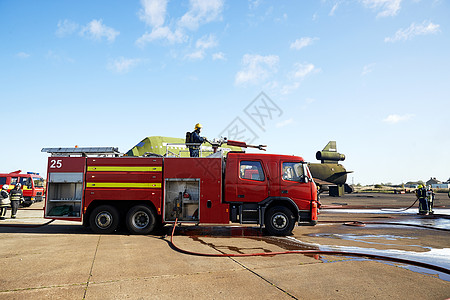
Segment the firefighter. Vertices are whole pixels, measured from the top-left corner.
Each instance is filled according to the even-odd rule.
[[[190,135],[190,143],[195,143],[200,145],[190,145],[189,148],[190,153],[190,157],[199,157],[199,150],[201,146],[202,143],[206,141],[206,137],[202,137],[201,138],[200,133],[202,129],[202,125],[199,123],[198,122],[195,126],[194,130]]]
[[[428,215],[428,205],[426,188],[422,185],[419,185],[417,190],[416,191],[416,195],[419,201],[419,214],[422,215]]]
[[[21,185],[20,183],[16,183],[15,187],[10,191],[11,211],[11,218],[16,218],[16,214],[21,201],[23,201],[23,194],[21,189]]]
[[[433,210],[435,194],[432,189],[431,185],[428,185],[427,188],[427,192],[428,206],[428,210],[429,214],[433,214]]]
[[[0,220],[5,220],[7,209],[10,203],[9,196],[7,190],[9,186],[10,185],[4,184],[0,193]]]

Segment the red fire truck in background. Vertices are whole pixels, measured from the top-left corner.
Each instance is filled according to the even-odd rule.
[[[21,183],[23,192],[24,200],[22,204],[23,207],[27,207],[36,202],[42,201],[44,193],[44,180],[38,173],[32,172],[28,172],[25,174],[21,174],[21,169],[13,172],[0,174],[0,186],[3,186],[5,184],[9,185],[8,192],[13,189],[16,183]]]
[[[318,206],[317,189],[307,165],[301,157],[283,155],[230,152],[225,156],[220,152],[207,157],[188,158],[176,157],[166,157],[150,154],[146,157],[130,157],[122,155],[113,147],[100,148],[45,148],[41,151],[53,154],[48,159],[47,192],[45,206],[45,218],[61,220],[80,221],[97,233],[111,233],[124,224],[132,234],[147,234],[163,224],[176,222],[202,224],[208,223],[221,224],[237,223],[246,224],[258,224],[265,227],[270,235],[287,235],[291,233],[295,225],[313,225],[317,224]]]

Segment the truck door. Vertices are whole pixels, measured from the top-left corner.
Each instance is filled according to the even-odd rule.
[[[291,199],[296,203],[299,208],[299,210],[310,211],[311,199],[311,181],[304,178],[308,178],[308,174],[305,174],[305,169],[302,162],[286,161],[282,161],[281,166],[280,189],[282,197],[287,197]]]
[[[268,197],[268,189],[267,176],[263,168],[261,161],[257,160],[241,160],[239,163],[239,174],[238,183],[236,187],[236,198],[232,200],[242,202],[258,202],[262,201]]]

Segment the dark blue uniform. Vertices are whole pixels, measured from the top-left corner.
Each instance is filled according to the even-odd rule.
[[[204,142],[206,140],[202,137],[200,137],[199,132],[196,130],[192,132],[190,136],[190,143],[196,143],[200,144]],[[190,156],[191,157],[199,157],[199,150],[201,145],[195,146],[189,146]]]
[[[424,215],[428,214],[428,204],[426,191],[425,187],[421,187],[423,188],[419,188],[416,192],[416,194],[419,200],[419,214],[424,214]]]
[[[11,218],[16,218],[16,214],[21,201],[23,200],[23,194],[21,189],[16,187],[10,191],[11,210]]]

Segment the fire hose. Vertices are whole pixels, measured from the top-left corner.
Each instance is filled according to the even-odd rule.
[[[408,210],[414,206],[419,199],[416,199],[409,207],[402,209],[397,210],[383,209],[380,210],[384,211],[388,211],[399,212]]]
[[[56,220],[53,219],[45,223],[41,224],[0,224],[0,227],[6,227],[23,228],[36,228],[48,225]]]
[[[235,254],[221,253],[216,253],[216,254],[196,252],[183,249],[177,246],[174,242],[174,233],[179,219],[176,219],[172,229],[172,233],[170,239],[170,244],[171,248],[181,253],[190,255],[206,257],[240,257],[263,256],[271,256],[289,254],[309,254],[328,255],[351,256],[375,259],[400,263],[416,266],[444,273],[450,275],[450,270],[446,268],[426,263],[420,262],[404,259],[385,256],[372,254],[368,254],[355,252],[335,251],[315,250],[294,250],[275,252],[251,253],[239,253]]]

